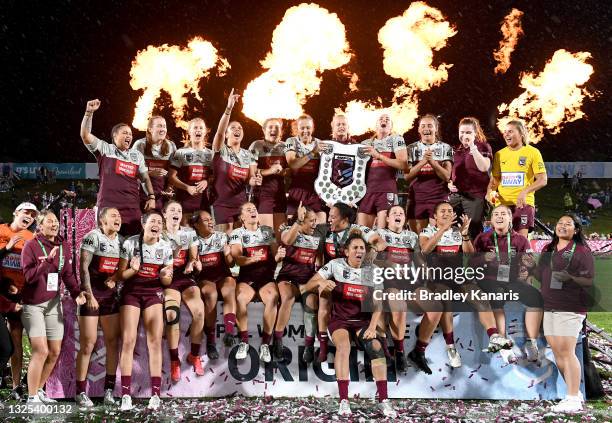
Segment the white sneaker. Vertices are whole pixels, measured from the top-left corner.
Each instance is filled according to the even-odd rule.
[[[27,404],[43,404],[43,402],[38,395],[39,394],[37,394],[32,397],[28,396],[27,400]]]
[[[580,412],[584,410],[583,402],[581,400],[579,396],[565,396],[567,397],[555,405],[551,407],[551,411],[555,413],[573,413]]]
[[[513,344],[511,340],[503,337],[497,333],[492,335],[489,339],[488,350],[490,352],[495,353],[501,350],[507,350],[511,348]]]
[[[238,360],[242,360],[246,358],[249,350],[249,344],[244,342],[240,342],[236,355],[236,359]]]
[[[79,407],[85,407],[89,408],[94,406],[94,405],[90,398],[84,392],[80,392],[75,398],[75,401]]]
[[[378,407],[385,417],[393,418],[397,418],[397,414],[388,398],[378,403]]]
[[[161,400],[159,396],[157,395],[153,395],[149,400],[147,408],[151,410],[158,410],[161,405]]]
[[[259,356],[261,361],[265,363],[270,363],[271,361],[271,356],[269,346],[266,344],[261,344],[259,351]]]
[[[338,415],[343,416],[347,416],[352,414],[349,401],[346,399],[344,399],[340,401],[338,412]]]
[[[105,390],[104,401],[104,405],[114,405],[117,403],[116,402],[113,395],[113,390],[111,389],[107,389]]]
[[[532,340],[527,340],[524,347],[525,354],[527,361],[534,363],[539,361],[539,351],[537,345],[537,341],[535,342],[530,341]]]
[[[122,397],[120,408],[120,411],[129,411],[133,409],[132,400],[130,395],[125,394]]]
[[[57,403],[57,401],[48,397],[46,393],[43,389],[38,389],[37,394],[38,392],[38,396],[43,403],[48,404]]]
[[[499,351],[499,352],[505,364],[514,364],[518,362],[518,358],[514,353],[512,349],[503,349]]]
[[[461,357],[459,353],[456,349],[454,345],[447,345],[447,353],[449,361],[450,366],[454,368],[458,368],[462,366]]]

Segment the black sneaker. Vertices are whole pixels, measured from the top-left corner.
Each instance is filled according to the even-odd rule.
[[[283,361],[284,359],[283,345],[282,338],[276,338],[278,339],[274,339],[272,347],[272,353],[275,361]]]
[[[395,354],[395,358],[396,368],[398,372],[402,373],[407,371],[408,364],[405,355],[403,351],[396,351]]]
[[[305,346],[302,358],[305,363],[312,363],[314,360],[314,346]]]
[[[216,345],[214,344],[207,344],[206,348],[207,352],[207,355],[210,360],[215,360],[219,359],[219,354],[216,348]]]
[[[235,345],[236,343],[236,338],[230,333],[225,333],[223,337],[223,343],[225,347],[229,348]]]
[[[408,354],[408,358],[422,371],[427,374],[431,375],[432,371],[428,365],[424,352],[420,352],[415,349]]]
[[[22,385],[18,385],[17,387],[11,390],[9,397],[11,400],[20,401],[23,399],[24,395],[24,390]]]

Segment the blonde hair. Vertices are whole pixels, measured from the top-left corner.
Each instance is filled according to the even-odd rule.
[[[440,127],[440,123],[438,117],[433,114],[429,113],[419,117],[418,122],[420,126],[420,124],[422,120],[428,118],[433,120],[434,122],[436,132],[435,136],[435,140],[437,141],[441,141]]]
[[[46,216],[50,215],[54,215],[57,219],[57,217],[53,211],[54,210],[48,209],[44,209],[40,211],[36,218],[37,227],[38,226],[40,226],[44,220]]]
[[[193,124],[198,121],[203,123],[205,129],[204,138],[204,143],[206,146],[207,140],[208,135],[210,131],[210,130],[204,119],[199,117],[198,117],[191,119],[188,123],[187,132],[189,133],[190,130]],[[191,147],[191,141],[188,136],[188,138],[182,141],[185,147]]]
[[[507,125],[511,125],[518,131],[521,136],[523,145],[529,145],[530,139],[529,141],[529,136],[528,131],[523,121],[519,120],[512,120],[508,122],[507,121]]]

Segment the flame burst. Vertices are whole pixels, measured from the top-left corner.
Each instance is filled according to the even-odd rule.
[[[189,41],[187,47],[162,45],[163,46],[148,46],[145,50],[139,51],[132,63],[130,84],[133,90],[145,90],[137,102],[134,113],[133,126],[140,130],[146,130],[147,122],[152,113],[155,102],[160,96],[163,89],[170,95],[173,108],[173,116],[181,128],[187,129],[187,122],[183,121],[187,99],[186,95],[191,91],[198,100],[202,100],[198,91],[198,83],[204,77],[208,76],[213,68],[217,67],[219,74],[223,74],[230,67],[227,60],[218,55],[217,51],[210,42],[206,41],[198,36]]]
[[[453,65],[443,63],[436,67],[432,66],[434,52],[446,46],[447,40],[457,33],[456,29],[446,20],[440,10],[433,8],[422,2],[414,2],[402,15],[388,20],[378,33],[378,39],[384,51],[383,69],[389,76],[403,80],[402,84],[394,88],[393,104],[385,109],[372,103],[355,100],[348,103],[344,112],[340,109],[336,109],[336,113],[343,113],[347,116],[352,134],[359,135],[374,129],[377,117],[383,113],[389,114],[394,123],[394,130],[400,133],[406,132],[411,128],[418,115],[418,92],[427,90],[448,80],[448,69]],[[380,98],[377,103],[381,103]]]
[[[243,96],[243,113],[248,117],[260,123],[271,117],[294,119],[303,113],[302,106],[307,98],[319,92],[322,71],[339,68],[349,62],[351,57],[344,27],[337,15],[315,4],[302,3],[287,10],[281,22],[273,31],[272,50],[260,64],[267,71],[248,84]]]
[[[521,19],[524,13],[517,9],[513,8],[509,14],[504,19],[501,29],[504,38],[500,41],[498,50],[494,51],[493,55],[498,64],[495,69],[495,73],[505,73],[510,66],[510,57],[512,52],[514,51],[519,38],[524,34],[521,23]]]
[[[498,119],[497,126],[502,133],[508,120],[520,118],[526,122],[529,132],[531,142],[536,143],[543,138],[545,128],[552,134],[558,133],[564,124],[581,118],[585,115],[581,108],[585,97],[594,96],[582,86],[588,81],[593,72],[593,67],[586,62],[592,55],[588,52],[571,53],[561,48],[555,52],[551,60],[547,62],[542,72],[536,76],[532,73],[522,74],[520,86],[526,90],[509,104],[502,103],[498,108],[500,114],[507,113],[505,117]]]

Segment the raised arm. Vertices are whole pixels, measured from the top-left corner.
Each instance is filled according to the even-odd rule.
[[[94,143],[96,139],[96,137],[92,135],[91,131],[92,127],[92,122],[93,114],[100,106],[100,100],[96,99],[87,102],[86,109],[81,125],[80,130],[80,135],[84,143],[84,144],[88,145]]]
[[[238,100],[240,96],[239,94],[234,94],[234,89],[232,89],[228,98],[227,106],[219,122],[219,124],[213,140],[213,147],[212,145],[213,152],[217,152],[221,149],[230,120],[231,113],[233,108]]]

